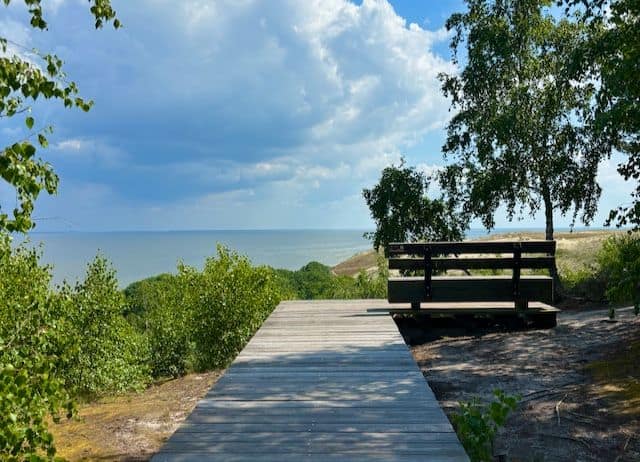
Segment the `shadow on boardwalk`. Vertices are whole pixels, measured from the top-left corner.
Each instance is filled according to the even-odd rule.
[[[335,461],[355,460],[396,461],[468,461],[447,419],[421,374],[389,315],[366,311],[373,305],[360,302],[299,302],[283,304],[276,310],[227,371],[153,460],[158,461],[214,460]]]

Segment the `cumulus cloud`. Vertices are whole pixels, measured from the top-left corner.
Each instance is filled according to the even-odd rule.
[[[433,51],[434,45],[448,38],[443,28],[429,31],[398,16],[387,0],[364,0],[359,6],[346,0],[202,1],[141,0],[116,6],[125,27],[119,31],[93,31],[75,3],[59,1],[51,11],[50,36],[67,63],[67,71],[79,82],[82,93],[95,99],[96,105],[89,115],[51,111],[51,116],[62,129],[53,149],[63,161],[63,174],[80,175],[79,163],[91,161],[100,166],[110,159],[120,159],[118,174],[93,170],[81,179],[110,184],[110,189],[143,208],[172,204],[177,209],[212,206],[221,194],[255,191],[244,205],[259,203],[258,209],[270,209],[264,202],[294,195],[299,207],[319,207],[324,203],[349,202],[374,181],[382,167],[399,159],[401,151],[419,142],[426,133],[442,130],[449,106],[439,92],[438,73],[455,71],[451,64]],[[308,226],[322,225],[322,215],[304,214]],[[241,227],[247,212],[236,207],[228,212],[235,214]]]

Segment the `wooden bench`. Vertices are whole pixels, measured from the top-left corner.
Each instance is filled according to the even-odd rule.
[[[413,310],[419,310],[421,303],[429,303],[428,312],[457,313],[511,313],[532,321],[539,327],[552,327],[556,325],[556,314],[559,310],[551,306],[554,300],[554,287],[552,277],[544,275],[522,275],[522,269],[550,269],[554,264],[556,241],[519,241],[499,242],[438,242],[416,243],[393,243],[388,246],[389,270],[399,270],[404,273],[423,271],[425,276],[412,276],[390,277],[388,283],[388,302],[393,303],[410,303]],[[447,270],[511,270],[511,275],[462,275],[458,276],[436,275]]]

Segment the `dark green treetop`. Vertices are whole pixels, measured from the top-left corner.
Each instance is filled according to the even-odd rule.
[[[466,63],[459,74],[441,75],[445,95],[449,97],[454,114],[448,125],[447,137],[443,150],[450,163],[440,177],[442,187],[454,199],[462,204],[466,216],[480,218],[487,228],[493,228],[498,207],[504,206],[509,220],[528,212],[533,215],[543,208],[545,214],[546,238],[553,239],[553,215],[555,210],[564,215],[571,212],[574,222],[578,218],[587,224],[594,218],[601,189],[596,180],[598,163],[610,154],[610,145],[592,131],[595,84],[590,81],[576,82],[571,58],[588,33],[582,20],[558,19],[549,12],[552,0],[466,0],[467,12],[453,14],[447,21],[447,28],[453,32],[451,46],[455,63],[460,63],[463,55]]]
[[[429,181],[426,175],[415,168],[406,166],[403,159],[398,167],[393,165],[383,169],[379,182],[371,189],[363,189],[363,195],[377,228],[373,233],[366,233],[365,237],[371,239],[376,250],[381,247],[386,248],[390,242],[421,241],[457,241],[463,238],[467,223],[456,212],[453,203],[443,198],[431,199],[427,196]]]

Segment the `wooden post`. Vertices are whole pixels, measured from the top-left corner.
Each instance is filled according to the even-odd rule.
[[[432,269],[433,271],[432,262],[432,254],[430,246],[426,246],[424,252],[424,277],[425,299],[426,301],[430,301],[432,298]]]
[[[520,298],[520,287],[521,265],[521,260],[522,250],[520,245],[517,242],[514,247],[513,255],[514,261],[512,277],[513,289],[513,298],[516,311],[523,309],[523,304],[525,305],[524,309],[526,309],[527,301]]]

